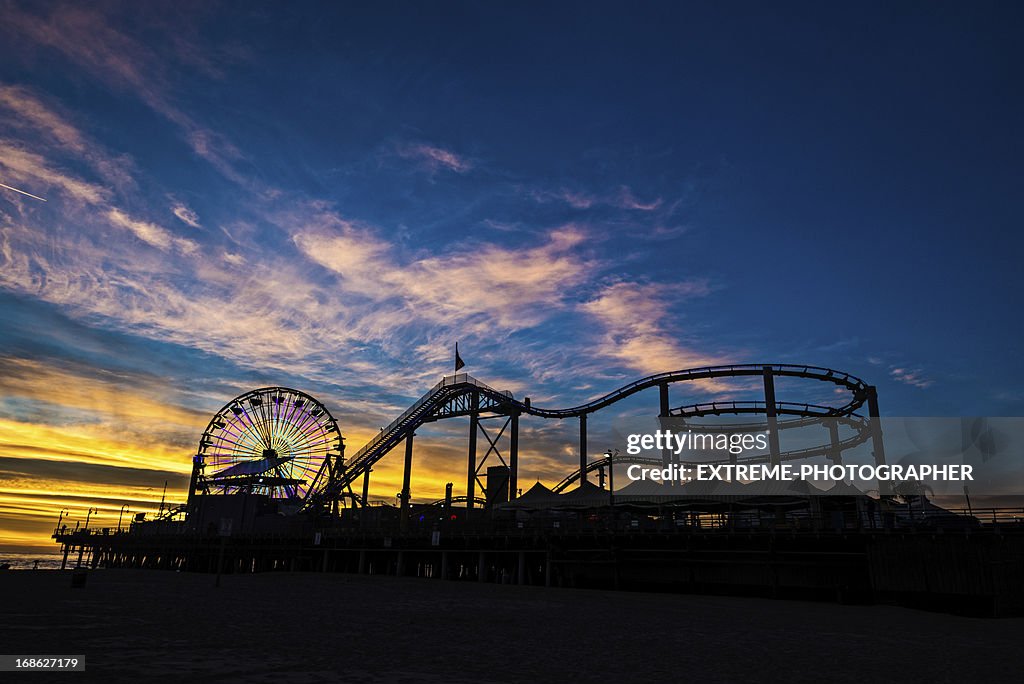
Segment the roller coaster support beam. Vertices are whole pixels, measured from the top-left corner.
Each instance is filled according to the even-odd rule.
[[[475,493],[477,442],[477,435],[479,419],[479,393],[473,392],[471,396],[471,408],[469,434],[468,457],[467,495],[466,514],[466,518],[469,519],[473,504]]]
[[[587,413],[581,413],[579,417],[579,452],[581,479],[581,486],[588,481],[586,473],[587,465]]]
[[[876,465],[882,465],[886,463],[878,402],[877,391],[874,386],[867,386],[866,391],[870,423],[873,455]],[[892,493],[891,486],[888,481],[879,481],[879,494],[884,496]]]
[[[518,473],[519,425],[519,411],[513,411],[511,415],[511,431],[509,437],[509,493],[508,500],[512,501],[516,499],[518,495]]]
[[[781,465],[780,449],[777,419],[777,406],[775,394],[774,378],[771,366],[764,366],[764,387],[766,410],[768,429],[770,461],[771,465]]]
[[[400,526],[400,530],[404,532],[408,529],[408,519],[410,499],[411,494],[410,485],[413,451],[413,439],[416,433],[409,433],[406,438],[406,443],[403,480],[403,485],[401,493]]]
[[[372,472],[372,468],[366,468],[363,475],[362,492],[362,506],[365,508],[368,504],[370,473]]]
[[[340,507],[343,487],[339,484],[340,478],[346,466],[345,455],[345,443],[343,437],[339,437],[339,452],[335,459],[334,467],[330,473],[330,491],[332,495],[331,508],[332,515],[336,517],[340,515]],[[351,486],[348,489],[351,494]]]
[[[827,426],[830,434],[830,444],[831,448],[828,454],[829,460],[838,465],[842,465],[842,451],[839,445],[839,430],[837,420],[828,420]]]
[[[876,465],[881,465],[886,463],[886,459],[883,446],[881,425],[879,420],[880,416],[878,402],[877,391],[874,386],[868,386],[866,392],[867,392],[869,413],[872,425],[872,439],[873,453]]]
[[[669,387],[668,383],[662,383],[658,386],[659,390],[659,418],[670,418],[670,410]],[[668,447],[662,450],[662,459],[664,468],[668,468],[673,460],[671,451]],[[670,487],[676,484],[675,480],[669,480],[668,484]],[[667,427],[662,423],[661,428]]]

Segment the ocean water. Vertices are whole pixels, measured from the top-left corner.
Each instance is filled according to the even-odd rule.
[[[0,566],[8,562],[12,570],[32,569],[38,560],[38,569],[54,570],[61,568],[62,554],[39,551],[35,553],[14,553],[0,552]],[[71,567],[77,560],[77,553],[68,558],[68,566]]]

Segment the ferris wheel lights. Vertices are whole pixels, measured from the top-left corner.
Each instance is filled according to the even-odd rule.
[[[230,401],[214,416],[200,439],[199,450],[200,457],[210,462],[213,476],[203,476],[204,484],[218,493],[231,494],[243,492],[264,494],[276,499],[303,500],[311,488],[310,483],[339,449],[341,438],[336,422],[325,407],[314,398],[297,390],[279,387],[268,387],[245,393]]]

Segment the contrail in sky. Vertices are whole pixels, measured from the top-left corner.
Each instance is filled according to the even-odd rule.
[[[0,183],[0,187],[8,189],[38,200],[45,202],[47,202],[47,200],[43,198],[24,191],[17,188],[12,187],[2,183]]]

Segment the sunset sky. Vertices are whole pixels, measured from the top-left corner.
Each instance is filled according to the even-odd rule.
[[[0,550],[44,545],[62,507],[77,521],[96,505],[98,526],[113,526],[123,503],[133,512],[154,510],[167,479],[169,500],[181,501],[198,437],[214,412],[237,394],[262,385],[294,386],[319,398],[333,412],[354,451],[450,370],[456,340],[472,376],[545,407],[569,407],[650,373],[717,363],[792,362],[840,368],[878,385],[883,414],[895,416],[1024,416],[1024,363],[1021,359],[1024,52],[1018,3],[788,3],[618,4],[590,3],[25,3],[0,0],[0,185],[0,230]],[[447,480],[464,490],[464,422],[430,430],[418,441],[415,499],[438,499]],[[557,482],[576,462],[573,426],[525,420],[520,483]],[[754,384],[674,390],[674,405],[724,397],[751,398]],[[375,496],[394,500],[400,469],[390,464],[376,472]],[[785,399],[829,401],[828,388],[793,386]],[[639,397],[623,411],[657,410],[655,397]]]

